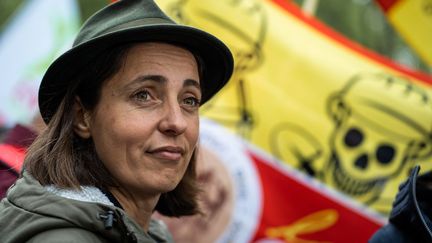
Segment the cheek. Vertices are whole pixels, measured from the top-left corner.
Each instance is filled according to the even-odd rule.
[[[192,120],[189,125],[188,131],[187,132],[186,137],[191,147],[191,148],[195,148],[198,142],[199,134],[199,118]]]
[[[94,143],[97,155],[107,167],[111,167],[108,165],[114,162],[112,161],[119,161],[125,155],[121,152],[124,148],[122,140],[123,138],[119,136],[120,135],[115,133],[111,130],[103,129],[101,128],[99,131],[94,133],[93,138]]]
[[[112,142],[124,142],[138,136],[147,127],[138,114],[136,114],[137,112],[130,111],[130,108],[120,101],[112,103],[109,103],[102,106],[96,111],[94,119],[92,121],[92,127],[96,136],[103,137],[106,139],[112,139],[111,143]]]
[[[143,140],[139,138],[146,135],[136,127],[134,120],[121,119],[119,118],[108,115],[94,123],[94,128],[92,131],[92,135],[96,149],[96,151],[101,160],[105,163],[109,163],[112,161],[121,161],[126,159],[128,148],[137,141]]]

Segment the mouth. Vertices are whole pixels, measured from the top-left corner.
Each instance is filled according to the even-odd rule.
[[[148,150],[146,153],[150,154],[153,157],[163,160],[172,161],[176,161],[180,160],[185,152],[186,151],[182,148],[177,146],[164,146],[160,147]]]

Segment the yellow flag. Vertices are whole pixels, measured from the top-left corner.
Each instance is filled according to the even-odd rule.
[[[386,14],[390,22],[407,42],[429,66],[432,66],[432,0],[377,0]]]
[[[425,170],[432,168],[432,163],[424,163],[432,159],[432,77],[407,70],[376,54],[367,50],[335,33],[315,19],[306,16],[294,5],[288,1],[276,0],[157,0],[158,4],[175,20],[202,28],[221,38],[230,48],[235,56],[235,73],[229,85],[201,110],[204,115],[224,125],[249,140],[255,145],[290,165],[322,181],[331,187],[385,214],[389,211],[399,183],[406,178],[409,170],[416,164],[421,164]]]

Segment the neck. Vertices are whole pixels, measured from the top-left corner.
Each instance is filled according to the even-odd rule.
[[[145,196],[139,193],[132,193],[128,191],[121,188],[109,188],[109,190],[113,195],[119,202],[123,208],[127,215],[134,219],[143,229],[146,233],[148,231],[150,220],[157,203],[159,199],[160,195],[149,196],[147,195]]]

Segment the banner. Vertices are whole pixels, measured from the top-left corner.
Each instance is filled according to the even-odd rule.
[[[4,30],[0,35],[0,66],[2,71],[0,95],[0,126],[10,127],[17,122],[25,124],[29,123],[38,110],[37,99],[37,91],[43,74],[48,66],[55,58],[58,55],[67,49],[71,44],[79,26],[79,15],[75,0],[29,0],[23,2],[23,6],[13,17],[6,26]]]
[[[425,170],[431,169],[432,139],[432,80],[431,76],[404,68],[346,39],[311,17],[305,15],[295,5],[283,0],[243,0],[239,1],[181,0],[157,0],[161,7],[177,21],[202,28],[214,34],[227,43],[235,56],[235,72],[229,85],[212,100],[202,108],[203,115],[223,125],[281,161],[318,180],[361,203],[385,215],[389,212],[399,184],[406,178],[411,168],[420,163]]]
[[[432,0],[377,0],[377,1],[384,11],[387,16],[389,21],[406,41],[429,66],[432,66],[432,42]]]
[[[300,173],[289,166],[283,165],[262,151],[227,130],[216,122],[202,118],[200,128],[200,153],[198,159],[198,170],[199,180],[203,188],[201,203],[204,215],[177,218],[163,218],[173,235],[175,242],[257,242],[322,243],[326,242],[341,243],[364,243],[385,222],[383,218],[348,198],[330,189],[325,185]]]

